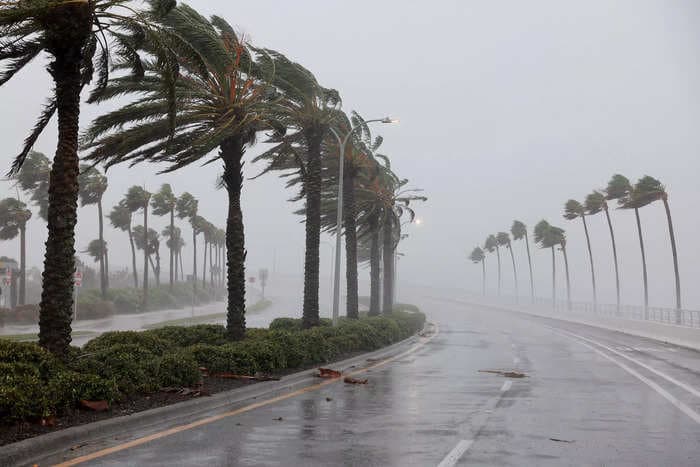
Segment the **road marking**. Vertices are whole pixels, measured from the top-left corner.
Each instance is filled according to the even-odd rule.
[[[577,342],[595,352],[606,359],[614,363],[650,387],[689,417],[697,423],[700,424],[700,415],[688,406],[664,389],[658,384],[642,375],[638,372],[625,364],[617,360],[595,347],[579,339],[573,338]],[[567,337],[572,338],[571,334]],[[559,334],[564,336],[568,334]]]
[[[668,375],[640,361],[603,344],[594,340],[576,334],[569,331],[562,331],[565,333],[588,342],[596,345],[630,361],[643,368],[661,377],[683,389],[695,396],[700,398],[700,391],[691,386]]]
[[[66,467],[73,466],[140,445],[178,433],[218,421],[230,417],[251,411],[255,409],[311,392],[315,391],[329,385],[343,380],[341,378],[330,379],[295,391],[251,404],[235,410],[212,416],[183,425],[178,426],[124,443],[75,458],[55,465],[55,467]],[[439,334],[439,326],[434,323],[434,333],[426,338],[421,337],[419,342],[404,352],[385,359],[366,367],[345,374],[344,376],[354,376],[395,361],[415,352],[427,344]]]
[[[512,381],[505,381],[502,386],[500,390],[501,392],[505,392],[509,390],[512,386]]]
[[[451,467],[455,466],[460,459],[466,452],[473,443],[473,440],[460,440],[457,444],[438,465],[438,467]]]

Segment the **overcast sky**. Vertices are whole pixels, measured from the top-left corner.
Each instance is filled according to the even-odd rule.
[[[696,284],[700,272],[698,175],[700,167],[700,3],[693,0],[503,1],[338,1],[318,0],[234,2],[219,0],[192,0],[189,4],[206,14],[219,14],[248,35],[254,44],[279,50],[313,71],[322,84],[340,90],[346,111],[357,110],[367,119],[390,115],[400,118],[401,124],[373,129],[385,137],[383,152],[390,156],[396,172],[427,192],[430,201],[417,207],[422,225],[407,227],[410,238],[401,245],[401,282],[480,290],[480,268],[467,262],[467,253],[490,233],[509,229],[515,217],[532,227],[542,217],[568,230],[574,299],[588,300],[591,288],[582,225],[561,218],[563,203],[571,197],[582,200],[593,188],[603,188],[613,173],[621,172],[633,180],[648,173],[667,185],[677,233],[684,300],[687,307],[700,308],[700,291]],[[244,201],[249,271],[270,267],[276,250],[277,270],[290,273],[302,271],[304,228],[287,199],[292,195],[273,174],[244,184]],[[214,188],[219,166],[193,166],[172,175],[155,176],[156,166],[112,169],[105,205],[107,212],[134,183],[155,191],[162,182],[170,182],[177,194],[187,190],[200,199],[201,215],[220,226],[224,225],[226,194]],[[39,112],[52,83],[39,61],[0,90],[1,119],[0,144],[5,172]],[[670,307],[673,302],[673,272],[663,205],[654,204],[641,211],[648,252],[651,303]],[[612,218],[618,235],[624,302],[639,303],[641,299],[640,253],[632,213],[615,211]],[[589,220],[602,301],[614,301],[614,277],[609,236],[602,215]],[[76,248],[82,251],[97,234],[95,207],[80,209]],[[549,297],[550,255],[533,247],[537,294]],[[129,263],[127,235],[107,229],[112,268]],[[46,225],[36,218],[31,221],[29,265],[41,264]],[[34,147],[50,156],[55,152],[55,122]],[[526,289],[527,274],[523,245],[515,245],[522,290]],[[84,106],[81,116],[82,128],[108,107]],[[1,242],[0,254],[18,257],[18,241]],[[512,289],[512,275],[508,258],[503,257],[504,288]],[[330,245],[322,245],[321,273],[326,276]],[[495,260],[488,259],[490,285],[495,286]],[[7,181],[0,188],[0,196],[15,196]],[[245,174],[252,177],[261,169],[248,163]],[[160,229],[167,223],[164,218],[153,222]]]

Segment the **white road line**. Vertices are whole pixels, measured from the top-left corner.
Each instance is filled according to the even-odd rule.
[[[650,387],[689,417],[697,423],[700,424],[700,415],[656,383],[640,374],[640,373],[621,362],[613,358],[599,349],[579,339],[574,339],[580,344],[592,350],[601,356],[617,365]]]
[[[603,344],[594,340],[578,335],[569,331],[565,331],[561,330],[565,333],[585,341],[596,345],[630,361],[643,368],[661,377],[683,389],[695,396],[700,398],[700,390],[698,390],[688,384],[678,380],[646,364],[642,362]]]
[[[500,390],[501,392],[505,392],[509,390],[510,389],[512,385],[512,381],[505,381],[502,386]]]
[[[473,440],[460,440],[457,444],[438,465],[438,467],[451,467],[455,466],[460,459],[466,452],[473,443]]]

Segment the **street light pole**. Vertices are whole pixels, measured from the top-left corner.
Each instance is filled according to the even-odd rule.
[[[333,299],[332,316],[333,326],[337,325],[339,313],[340,291],[341,238],[343,215],[343,193],[345,148],[350,138],[355,131],[366,126],[370,123],[378,122],[385,123],[395,123],[395,120],[385,116],[385,118],[368,120],[351,127],[347,134],[342,138],[334,128],[330,128],[331,133],[335,136],[339,145],[339,170],[337,212],[336,235],[335,262],[333,284]]]

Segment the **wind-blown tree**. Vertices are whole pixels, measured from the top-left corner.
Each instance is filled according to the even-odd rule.
[[[515,241],[524,240],[526,247],[528,262],[530,278],[531,298],[533,302],[535,297],[534,288],[534,281],[531,257],[528,234],[526,225],[522,221],[515,220],[511,228],[511,233]]]
[[[112,210],[108,216],[113,227],[117,229],[128,233],[132,257],[132,272],[134,283],[134,289],[138,288],[138,273],[136,265],[136,257],[132,225],[133,212],[131,210],[127,205],[126,200],[122,199]]]
[[[170,215],[169,232],[174,231],[175,227],[174,221],[177,202],[177,198],[173,192],[170,184],[164,182],[158,192],[154,193],[151,199],[151,203],[152,213],[157,216],[161,216]],[[167,245],[169,250],[169,287],[172,292],[175,277],[174,274],[174,268],[175,252],[173,248],[177,243],[171,242]]]
[[[681,298],[681,292],[676,242],[668,198],[668,194],[663,184],[658,180],[650,176],[643,176],[635,185],[633,192],[634,204],[638,206],[645,206],[659,200],[663,202],[667,219],[674,268],[675,284],[675,303],[677,312],[677,321],[680,325],[681,316],[680,311],[682,307]]]
[[[19,277],[19,290],[18,305],[24,305],[26,300],[26,224],[30,219],[32,214],[24,202],[14,198],[7,198],[0,201],[0,240],[9,240],[20,236],[20,254]]]
[[[34,205],[39,208],[39,215],[43,220],[48,220],[49,181],[51,169],[51,162],[44,154],[36,151],[30,151],[27,156],[21,168],[15,176],[21,189],[29,195]]]
[[[202,288],[206,290],[207,280],[207,254],[209,251],[209,272],[211,277],[211,270],[212,266],[211,261],[211,251],[213,244],[215,232],[216,227],[212,223],[208,221],[204,220],[201,226],[201,232],[204,238],[203,259],[202,282]]]
[[[518,294],[518,287],[517,270],[509,234],[506,232],[499,232],[496,236],[497,242],[499,247],[504,247],[509,250],[512,261],[516,298],[517,300]]]
[[[498,273],[497,278],[498,278],[497,287],[499,297],[501,293],[501,263],[499,247],[497,239],[495,235],[489,235],[485,241],[484,246],[484,250],[490,253],[496,252],[497,256],[497,269]]]
[[[159,250],[160,252],[160,237],[157,231],[151,228],[147,229],[149,234],[145,235],[145,230],[143,226],[139,225],[134,227],[134,238],[136,246],[139,250],[144,250],[147,255],[149,263],[156,279],[156,284],[160,286],[160,275],[161,267]],[[155,263],[153,259],[155,256]]]
[[[139,210],[143,210],[143,228],[148,232],[148,211],[151,195],[145,188],[136,185],[129,188],[125,198],[125,203],[132,213],[134,213]],[[148,311],[149,279],[148,269],[149,265],[149,248],[144,249],[143,287],[143,295],[141,307],[142,311]]]
[[[616,283],[616,306],[619,313],[620,306],[620,285],[619,268],[615,236],[607,202],[605,195],[599,191],[594,191],[585,197],[584,208],[587,215],[594,215],[603,211],[605,214],[610,234],[612,246]]]
[[[534,226],[534,241],[539,247],[543,249],[547,248],[551,249],[552,257],[552,299],[553,307],[556,307],[556,260],[555,249],[560,243],[561,238],[559,230],[551,225],[546,221],[542,220]]]
[[[98,263],[102,260],[106,265],[107,249],[107,245],[105,241],[98,238],[91,241],[83,252],[87,254],[92,257],[94,261]]]
[[[98,118],[85,136],[85,147],[91,151],[86,158],[111,165],[123,162],[137,163],[143,161],[170,163],[164,172],[171,172],[198,162],[211,163],[219,161],[223,164],[222,185],[227,191],[229,200],[227,221],[228,293],[227,333],[231,339],[242,339],[245,333],[245,247],[241,195],[243,179],[243,157],[246,149],[255,143],[257,132],[269,129],[267,107],[276,94],[268,83],[271,67],[256,62],[257,51],[252,50],[225,20],[215,16],[208,20],[186,5],[180,4],[161,19],[161,24],[189,45],[179,49],[181,77],[177,80],[174,93],[177,103],[178,116],[174,123],[175,136],[170,139],[168,123],[161,118],[168,112],[170,95],[164,87],[153,85],[153,81],[162,81],[161,68],[155,63],[144,68],[148,79],[137,85],[124,81],[115,81],[106,88],[112,98],[126,94],[137,97],[134,103]]]
[[[147,41],[162,44],[162,63],[168,63],[165,43],[157,39],[159,34],[150,27],[152,19],[166,11],[175,2],[153,0],[148,10],[136,10],[133,3],[120,0],[67,1],[62,0],[26,0],[0,3],[0,35],[3,39],[0,49],[0,87],[36,58],[45,53],[50,56],[47,69],[53,80],[53,91],[30,135],[25,139],[23,149],[14,161],[11,173],[16,174],[20,170],[28,153],[54,115],[58,113],[58,140],[50,177],[47,215],[48,227],[39,318],[39,344],[60,357],[65,356],[71,340],[71,328],[73,296],[73,274],[75,270],[75,227],[77,220],[78,178],[79,173],[78,140],[81,89],[97,76],[95,92],[99,94],[108,79],[110,56],[122,69],[131,68],[133,77],[137,78],[141,75],[142,63],[137,51],[139,44]],[[172,59],[169,66],[164,66],[173,76],[178,71]]]
[[[624,209],[634,209],[638,234],[641,253],[643,278],[644,296],[644,302],[645,318],[647,313],[649,301],[648,296],[648,280],[646,259],[642,227],[639,212],[640,205],[638,203],[633,194],[633,188],[628,178],[616,173],[608,183],[607,187],[605,191],[607,200],[616,200],[619,206]]]
[[[339,116],[340,97],[337,91],[321,86],[311,72],[300,65],[291,61],[278,52],[266,50],[266,56],[271,58],[270,68],[274,69],[273,82],[281,98],[277,100],[270,110],[279,125],[292,130],[291,132],[276,132],[268,141],[276,145],[259,156],[253,161],[267,160],[268,164],[262,174],[273,170],[294,171],[302,187],[299,194],[293,201],[305,199],[305,245],[304,290],[302,325],[306,329],[320,324],[319,307],[319,287],[321,215],[322,167],[322,145],[329,132],[330,127]]]
[[[472,251],[469,256],[469,259],[475,264],[481,264],[482,268],[482,294],[486,296],[486,278],[485,257],[485,253],[481,248],[477,246]]]
[[[579,202],[570,198],[565,204],[563,217],[568,220],[574,220],[580,218],[583,224],[587,245],[588,254],[590,263],[594,307],[597,306],[597,292],[595,271],[589,232],[586,220],[586,211],[583,205]]]
[[[551,228],[552,234],[559,245],[563,256],[565,267],[566,288],[567,294],[567,308],[570,310],[572,306],[571,299],[571,287],[569,269],[568,256],[566,246],[567,246],[567,242],[564,230],[560,228],[552,226]]]
[[[179,267],[178,263],[181,251],[184,246],[184,241],[182,238],[182,233],[180,228],[173,225],[169,225],[162,230],[161,234],[166,240],[166,247],[172,252],[174,261],[173,262],[173,273],[174,281],[178,281]]]
[[[86,165],[81,165],[78,179],[79,187],[79,195],[81,206],[84,206],[96,204],[98,208],[98,229],[99,235],[98,239],[102,244],[104,242],[103,208],[102,203],[103,196],[108,186],[108,182],[107,177],[100,173],[96,168]],[[105,301],[107,297],[108,281],[108,272],[105,266],[105,258],[106,248],[98,250],[102,252],[103,256],[98,258],[100,270],[100,287],[102,298]]]
[[[197,248],[196,237],[199,232],[197,219],[198,217],[198,201],[194,196],[187,192],[185,192],[177,199],[176,207],[177,217],[181,219],[187,219],[191,225],[193,234],[192,238],[193,242],[193,288],[195,295],[197,288]]]

